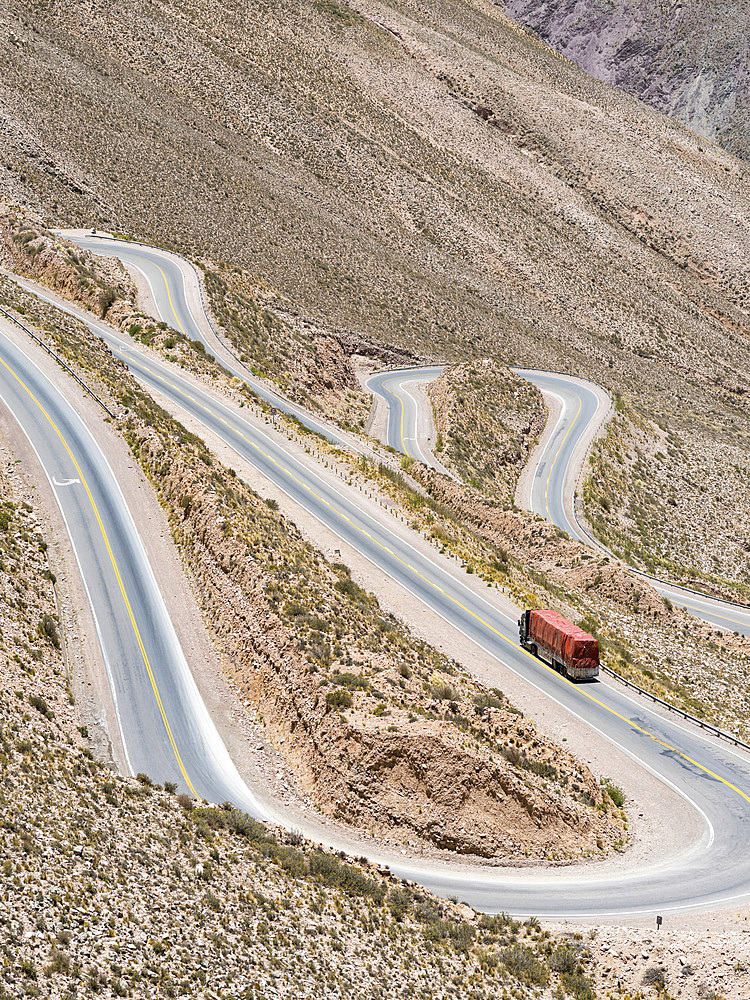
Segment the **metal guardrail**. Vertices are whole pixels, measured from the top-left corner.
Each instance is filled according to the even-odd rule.
[[[750,751],[750,746],[732,734],[700,719],[688,712],[675,706],[641,687],[603,664],[600,664],[600,669],[620,682],[668,710],[674,712],[682,717],[717,737],[724,739],[745,750]]]
[[[666,580],[627,564],[594,536],[587,526],[581,519],[577,508],[578,494],[576,493],[574,500],[573,513],[576,526],[589,541],[591,545],[617,561],[623,563],[629,571],[643,579],[684,592],[693,596],[743,610],[750,610],[750,605],[739,601],[728,601],[683,585]]]
[[[112,412],[95,392],[78,375],[66,362],[41,339],[9,312],[0,307],[0,313],[16,325],[41,347],[65,370],[71,375],[74,379],[98,403],[113,420],[116,419],[116,415]]]

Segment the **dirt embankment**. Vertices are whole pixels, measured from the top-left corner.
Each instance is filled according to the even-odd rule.
[[[366,356],[384,363],[411,363],[415,360],[409,353],[374,343],[352,333],[334,333],[296,314],[276,291],[240,269],[221,267],[206,259],[200,263],[210,304],[222,335],[254,373],[273,381],[292,399],[354,431],[363,428],[370,403],[356,376],[353,358]],[[32,278],[146,344],[171,351],[174,356],[202,368],[202,363],[186,345],[187,336],[139,310],[136,287],[118,258],[103,258],[80,248],[48,230],[36,215],[15,205],[0,201],[0,264],[13,272]],[[201,343],[193,341],[191,346],[202,352]]]
[[[4,997],[43,996],[57,1000],[84,992],[105,997],[206,996],[206,984],[223,995],[347,998],[354,992],[371,996],[385,980],[396,994],[424,995],[450,1000],[457,990],[490,1000],[502,985],[512,989],[526,970],[496,961],[489,968],[487,955],[522,940],[539,976],[553,988],[562,979],[557,964],[550,961],[550,940],[561,950],[570,947],[565,933],[553,939],[536,923],[525,927],[507,917],[485,917],[382,874],[365,861],[346,860],[285,831],[274,830],[233,809],[203,807],[144,776],[119,778],[94,758],[67,681],[53,583],[38,511],[22,498],[28,495],[12,457],[0,446],[0,783],[3,890],[0,899],[3,961],[0,971],[0,992]],[[570,952],[591,977],[596,971],[586,950]],[[298,961],[301,935],[309,962]]]
[[[342,568],[329,566],[303,543],[291,525],[269,519],[264,504],[239,483],[228,486],[168,451],[155,434],[144,428],[131,432],[131,441],[143,465],[157,481],[172,513],[173,530],[192,574],[210,627],[227,655],[230,680],[245,700],[250,699],[296,774],[300,789],[313,796],[322,811],[368,831],[485,858],[578,857],[625,840],[620,812],[598,813],[591,808],[609,799],[586,768],[537,734],[533,724],[521,718],[499,692],[487,692],[437,659],[438,669],[426,670],[422,656],[410,658],[408,639],[396,656],[392,634],[401,627],[381,616],[372,598],[357,589]],[[259,566],[257,549],[279,546],[278,561],[303,568],[312,599],[304,608]],[[382,642],[360,645],[347,632],[346,617],[359,619],[359,628],[368,630],[375,615]],[[306,574],[311,562],[317,566],[312,579]]]
[[[451,509],[459,521],[468,525],[480,536],[496,545],[507,547],[512,557],[524,565],[546,574],[573,588],[585,590],[597,588],[598,594],[637,610],[654,615],[667,613],[664,602],[652,587],[637,578],[620,563],[607,557],[597,558],[588,547],[569,538],[555,526],[528,512],[502,509],[475,490],[416,464],[408,471],[428,492],[433,499]]]
[[[38,280],[60,294],[98,315],[118,324],[119,318],[109,313],[114,303],[119,301],[122,307],[133,309],[136,298],[135,286],[122,265],[114,259],[98,258],[53,234],[43,226],[38,218],[16,206],[0,201],[0,264],[9,270]]]
[[[671,607],[647,581],[637,576],[619,561],[595,553],[587,546],[568,537],[555,526],[528,512],[501,509],[474,490],[415,463],[409,470],[410,475],[425,488],[433,500],[447,507],[479,537],[485,539],[533,574],[542,575],[547,584],[558,582],[566,588],[569,596],[578,593],[603,601],[646,619],[658,620],[661,626],[714,643],[720,639],[723,648],[747,654],[750,650],[750,638],[728,632],[717,632],[716,628]]]
[[[409,363],[415,360],[408,352],[378,344],[353,333],[334,332],[300,315],[278,292],[242,269],[204,263],[204,280],[212,312],[225,339],[231,343],[241,358],[256,374],[271,379],[292,399],[337,421],[347,429],[355,430],[364,428],[370,397],[364,393],[357,377],[353,360],[357,356],[375,359],[381,363]]]
[[[546,408],[539,390],[494,360],[485,359],[449,367],[427,389],[434,411],[438,439],[436,449],[444,463],[471,485],[507,503],[512,502],[519,476],[545,424]]]

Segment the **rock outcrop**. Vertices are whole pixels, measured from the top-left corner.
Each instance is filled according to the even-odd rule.
[[[653,0],[619,0],[604,5],[596,0],[506,0],[506,10],[518,21],[536,30],[547,42],[587,72],[642,99],[702,135],[724,146],[744,158],[750,157],[750,76],[748,72],[750,15],[746,6],[709,0],[690,0],[684,3],[664,3]]]

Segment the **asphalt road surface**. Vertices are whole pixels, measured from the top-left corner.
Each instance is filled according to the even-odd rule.
[[[601,407],[601,391],[579,380],[573,380],[564,375],[518,370],[519,374],[533,383],[544,393],[558,397],[562,405],[560,416],[534,471],[531,493],[531,510],[567,531],[573,537],[608,552],[582,525],[576,516],[571,503],[580,466],[573,458],[579,442]],[[639,573],[663,596],[703,620],[724,629],[750,636],[750,609],[702,595],[687,589],[663,582],[647,574]]]
[[[537,875],[459,871],[447,865],[390,859],[391,868],[446,895],[454,894],[486,910],[553,916],[586,917],[672,910],[739,900],[750,894],[750,859],[744,849],[750,810],[750,762],[743,754],[639,703],[608,682],[576,686],[519,648],[515,623],[476,588],[476,581],[411,547],[401,529],[361,511],[356,492],[329,483],[287,453],[282,443],[246,421],[239,409],[218,401],[163,363],[144,356],[134,347],[124,347],[99,324],[91,323],[146,386],[153,386],[226,442],[324,524],[358,549],[378,571],[401,584],[465,635],[656,774],[691,803],[703,820],[702,841],[678,858],[604,879],[593,869],[559,870]],[[125,744],[132,753],[131,768],[148,771],[158,780],[174,775],[189,781],[199,794],[213,801],[229,799],[261,817],[251,792],[238,779],[191,684],[182,655],[173,649],[173,631],[158,609],[163,606],[134,524],[114,483],[98,485],[112,473],[86,442],[85,429],[75,426],[75,411],[35,373],[35,365],[2,338],[2,397],[34,442],[53,482],[80,479],[86,502],[71,488],[74,507],[63,508],[77,551],[100,545],[96,535],[113,539],[109,571],[107,545],[90,568],[84,559],[81,566],[102,633],[104,619],[112,618],[113,647],[123,645],[121,666],[111,670]],[[44,415],[18,381],[20,377],[44,404]],[[128,602],[142,642],[124,644],[129,631],[135,633]],[[65,462],[68,435],[76,462]],[[67,503],[67,486],[56,490],[59,503]],[[103,521],[104,533],[99,527],[89,492]],[[145,658],[151,665],[156,684],[151,682]],[[120,567],[121,591],[113,565]],[[126,610],[117,607],[117,593]],[[159,704],[170,724],[167,730]]]
[[[173,627],[134,522],[110,465],[76,410],[35,363],[0,330],[0,399],[23,429],[46,474],[63,517],[87,593],[107,671],[130,773],[145,772],[159,781],[173,780],[181,790],[216,801],[232,800],[255,812],[260,811],[255,799],[240,778],[200,696]],[[78,391],[71,379],[72,394]]]
[[[585,453],[579,446],[602,408],[602,389],[565,375],[538,371],[514,369],[521,376],[534,384],[547,396],[555,397],[560,403],[560,414],[533,472],[529,509],[567,532],[571,537],[611,554],[601,543],[590,534],[576,516],[573,504],[575,485]],[[417,404],[409,392],[409,383],[437,377],[443,369],[437,367],[380,372],[368,379],[368,386],[385,400],[388,407],[388,444],[397,450],[429,465],[420,441],[422,432]],[[634,569],[664,597],[699,618],[721,629],[750,635],[750,608],[719,600],[663,581]]]
[[[255,377],[224,341],[216,335],[201,304],[197,318],[190,309],[191,298],[203,302],[191,264],[176,255],[164,252],[155,252],[153,248],[130,242],[101,236],[83,236],[66,232],[65,236],[80,247],[100,256],[117,257],[124,263],[136,269],[147,283],[161,319],[178,332],[203,344],[209,356],[214,357],[229,371],[244,382],[261,398],[280,411],[295,417],[305,426],[336,444],[359,451],[356,439],[339,431],[333,424],[319,417],[288,399],[263,380]],[[188,292],[188,281],[192,287]]]
[[[432,465],[428,457],[430,450],[426,448],[420,420],[419,406],[410,388],[410,384],[427,382],[436,379],[444,369],[440,366],[391,370],[376,373],[368,378],[366,384],[371,391],[384,399],[388,409],[388,416],[386,442],[389,446],[426,465]]]

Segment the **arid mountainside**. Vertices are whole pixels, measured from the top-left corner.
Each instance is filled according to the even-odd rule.
[[[748,218],[750,187],[744,164],[633,98],[590,77],[511,21],[500,7],[478,0],[388,3],[363,0],[242,5],[239,0],[117,4],[110,0],[63,6],[13,1],[0,12],[2,74],[0,78],[0,185],[10,195],[37,208],[48,223],[80,224],[122,230],[233,266],[277,290],[280,307],[333,335],[383,343],[424,357],[459,361],[483,357],[586,375],[625,395],[646,421],[671,425],[699,456],[742,444],[749,417]],[[743,528],[709,491],[704,516],[688,525],[698,547],[716,532],[728,548],[744,545]],[[739,459],[738,503],[750,505],[750,471]],[[343,419],[358,424],[359,408],[343,391]],[[646,467],[646,485],[655,495],[661,486]]]
[[[604,4],[595,0],[565,0],[561,3],[539,0],[506,0],[506,11],[519,22],[537,31],[547,42],[593,76],[620,87],[744,158],[750,157],[750,137],[748,51],[750,11],[743,3],[725,3],[714,0],[688,0],[682,3],[664,3],[657,0],[627,0]]]
[[[124,780],[108,770],[85,747],[87,731],[71,693],[43,524],[14,461],[0,443],[0,847],[4,890],[0,899],[0,993],[4,998],[89,996],[118,997],[350,997],[354,988],[371,997],[429,995],[441,998],[467,996],[488,1000],[504,988],[524,985],[530,973],[547,998],[559,984],[590,990],[596,967],[589,959],[589,944],[567,932],[553,937],[535,922],[524,925],[507,917],[484,917],[384,876],[365,862],[352,862],[314,847],[298,836],[271,829],[232,808],[208,808],[153,784],[145,774]]]

